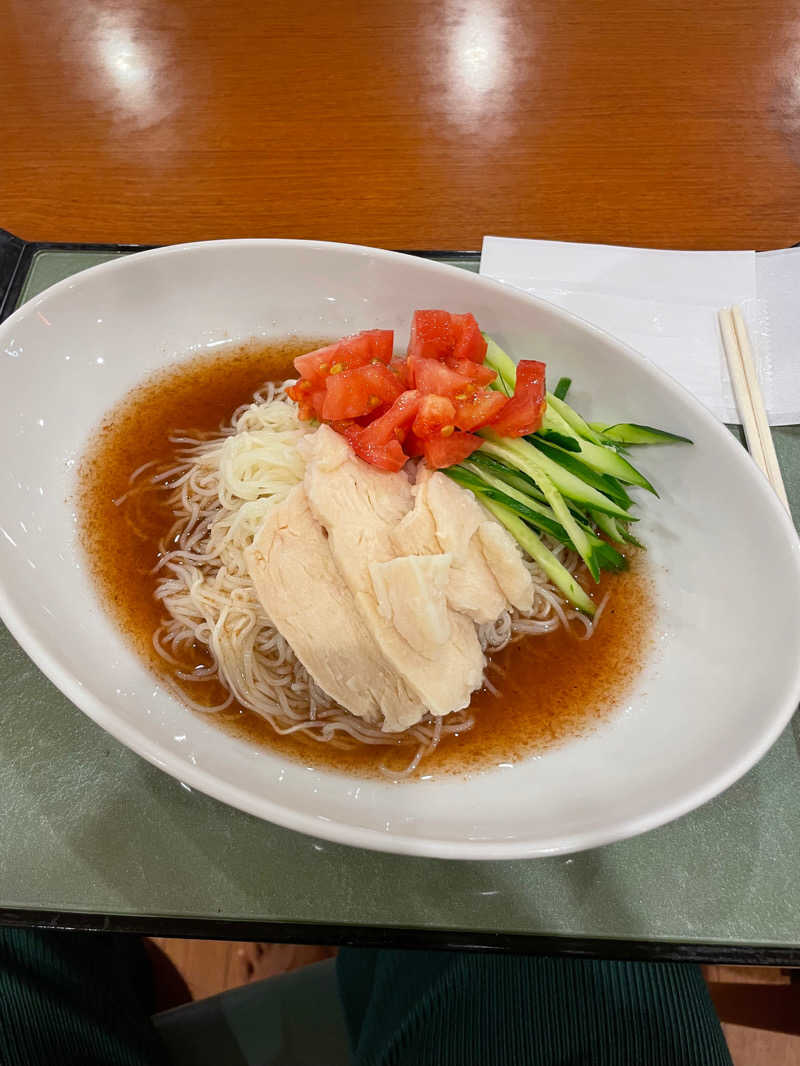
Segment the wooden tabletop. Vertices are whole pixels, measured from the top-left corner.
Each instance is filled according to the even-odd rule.
[[[776,247],[800,241],[800,0],[608,0],[227,0],[91,0],[0,0],[4,56],[0,170],[0,225],[28,239],[159,243],[234,236],[293,236],[417,248],[478,248],[484,233],[688,248]]]

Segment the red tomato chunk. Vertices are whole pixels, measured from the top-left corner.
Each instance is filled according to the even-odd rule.
[[[535,360],[522,360],[517,367],[516,385],[514,394],[492,423],[491,428],[500,436],[521,437],[533,433],[540,428],[546,405],[545,364]]]
[[[389,368],[380,363],[376,365],[370,364],[359,368],[330,375],[327,380],[325,397],[322,409],[322,418],[326,421],[353,419],[369,413],[382,405],[393,403],[403,390],[397,375],[393,374]]]
[[[406,359],[393,357],[393,332],[371,329],[295,358],[300,380],[287,392],[297,402],[300,419],[324,421],[346,437],[358,456],[384,470],[400,470],[409,458],[424,456],[427,465],[435,470],[459,463],[479,447],[483,441],[471,431],[490,425],[501,436],[523,436],[539,428],[545,408],[545,364],[525,360],[518,365],[516,390],[512,397],[487,387],[496,380],[495,372],[483,364],[487,346],[473,314],[454,314],[441,310],[421,310],[414,313]]]
[[[457,431],[447,437],[441,437],[426,441],[424,447],[424,455],[426,464],[433,469],[441,469],[461,462],[474,452],[483,443],[481,438],[472,434]]]
[[[455,426],[456,409],[451,401],[445,397],[437,395],[423,395],[420,401],[418,411],[412,425],[412,430],[416,437],[423,441],[436,437],[453,433]]]

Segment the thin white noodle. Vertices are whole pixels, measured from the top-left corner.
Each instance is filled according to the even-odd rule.
[[[414,749],[408,765],[399,773],[382,766],[381,772],[395,780],[411,774],[445,736],[468,731],[475,724],[467,709],[438,719],[431,716],[401,734],[388,734],[345,711],[319,689],[265,613],[251,583],[243,555],[265,517],[303,477],[303,464],[295,446],[309,427],[297,419],[296,406],[285,396],[289,383],[266,385],[215,434],[179,431],[171,439],[178,461],[155,473],[152,462],[139,467],[131,477],[130,489],[118,500],[132,508],[126,518],[135,530],[144,493],[166,492],[175,520],[161,542],[155,595],[167,617],[153,636],[153,648],[179,681],[215,681],[227,691],[227,699],[211,708],[174,685],[182,701],[201,713],[222,712],[236,702],[266,720],[277,734],[303,733],[306,737],[339,747],[355,743]],[[534,582],[534,602],[529,612],[506,611],[494,622],[477,628],[482,647],[490,656],[524,635],[548,633],[561,626],[584,628],[580,640],[591,636],[604,602],[592,622],[568,606],[535,563],[525,560]],[[211,663],[194,670],[186,670],[186,652],[199,645],[207,650]],[[548,545],[574,575],[581,566],[579,557],[558,543]],[[495,696],[499,692],[486,678],[483,683]]]
[[[493,684],[488,677],[484,677],[484,686],[492,695],[496,697],[500,695],[499,691]]]

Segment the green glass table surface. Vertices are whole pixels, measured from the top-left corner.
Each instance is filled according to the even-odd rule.
[[[306,939],[339,939],[496,946],[609,951],[608,941],[622,941],[613,950],[663,954],[698,953],[707,958],[749,958],[750,947],[776,949],[781,959],[800,957],[800,831],[800,730],[797,717],[758,766],[721,797],[675,822],[637,838],[572,856],[508,862],[459,862],[386,855],[323,842],[265,823],[187,788],[118,743],[80,712],[41,674],[4,629],[0,634],[0,794],[0,919],[139,928],[154,932]],[[115,254],[41,250],[35,256],[19,299],[28,299],[52,283]],[[800,428],[776,429],[776,446],[797,520],[800,515]],[[472,270],[477,262],[452,259]]]

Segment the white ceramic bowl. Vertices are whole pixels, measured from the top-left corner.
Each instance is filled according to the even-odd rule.
[[[25,305],[0,328],[0,472],[0,603],[5,621],[30,656],[69,698],[112,735],[170,774],[227,803],[298,831],[363,847],[450,858],[513,858],[572,851],[633,835],[677,817],[726,789],[764,754],[786,725],[800,697],[800,554],[796,532],[758,470],[726,430],[679,386],[616,340],[542,301],[465,272],[411,257],[358,247],[310,242],[240,240],[172,247],[119,259],[62,282]],[[641,462],[661,493],[661,500],[643,499],[641,527],[658,591],[657,652],[615,718],[592,734],[514,766],[473,776],[397,785],[310,769],[247,745],[193,715],[163,690],[118,634],[98,601],[77,552],[71,495],[74,464],[99,418],[146,374],[206,346],[258,336],[337,335],[379,325],[406,334],[414,307],[468,309],[509,351],[547,360],[553,375],[571,375],[577,407],[592,417],[627,417],[691,436],[696,446],[650,450]]]

